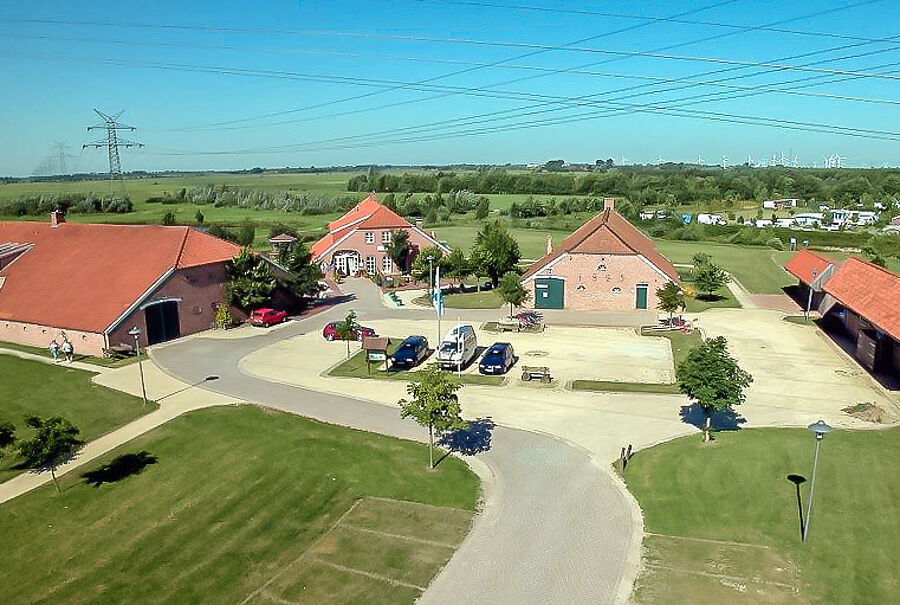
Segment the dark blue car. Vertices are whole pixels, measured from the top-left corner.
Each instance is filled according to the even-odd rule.
[[[393,366],[410,368],[416,366],[428,356],[429,352],[428,342],[426,337],[421,335],[414,335],[406,338],[397,349],[394,353],[392,357]]]
[[[479,371],[483,374],[504,374],[515,364],[516,358],[511,343],[494,343],[485,353],[479,365]]]

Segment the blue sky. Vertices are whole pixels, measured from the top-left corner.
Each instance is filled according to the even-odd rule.
[[[81,144],[99,136],[84,130],[96,121],[93,106],[112,113],[125,109],[122,120],[139,128],[126,136],[147,144],[141,151],[122,150],[123,168],[151,170],[403,163],[587,161],[610,157],[618,161],[694,161],[701,155],[706,162],[758,160],[783,151],[805,164],[822,163],[823,154],[842,154],[850,165],[900,165],[899,138],[900,43],[876,40],[900,35],[900,3],[894,1],[826,0],[814,3],[753,0],[564,2],[555,0],[373,0],[366,2],[191,2],[48,2],[4,2],[0,11],[0,120],[5,144],[0,149],[0,174],[28,175],[50,155],[57,140],[72,145],[70,165],[82,171],[107,169],[104,150],[81,150]],[[799,121],[817,132],[771,128],[772,119],[796,129]],[[863,137],[841,136],[834,127],[853,128]],[[795,32],[753,29],[762,26]],[[884,139],[865,136],[877,130]]]

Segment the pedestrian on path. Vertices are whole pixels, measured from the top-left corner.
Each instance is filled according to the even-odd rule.
[[[62,345],[62,351],[65,356],[66,362],[72,363],[74,354],[74,348],[71,342],[67,338]]]
[[[55,338],[50,341],[49,347],[49,351],[51,356],[55,363],[59,363],[60,350],[60,346]]]

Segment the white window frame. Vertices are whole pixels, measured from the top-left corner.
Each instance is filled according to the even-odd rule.
[[[381,243],[383,244],[387,244],[391,243],[392,237],[392,235],[390,231],[383,231],[381,235]]]
[[[393,269],[393,259],[389,256],[383,256],[381,265],[382,271],[384,274],[392,273]]]
[[[374,232],[365,232],[365,243],[368,244],[373,244],[375,241],[375,236]]]
[[[370,275],[375,275],[376,271],[376,256],[367,256],[365,262],[366,272]]]

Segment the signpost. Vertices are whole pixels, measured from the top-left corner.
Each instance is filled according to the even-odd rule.
[[[387,351],[390,340],[385,337],[378,337],[374,338],[364,338],[362,347],[366,352],[367,371],[371,374],[371,363],[384,364],[384,369],[387,370]]]

